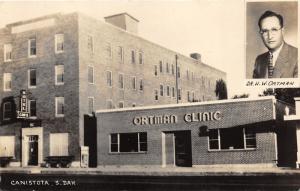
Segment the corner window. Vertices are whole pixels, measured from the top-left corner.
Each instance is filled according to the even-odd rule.
[[[10,73],[4,73],[3,78],[3,90],[6,91],[11,91],[12,89],[12,74]]]
[[[12,103],[10,102],[4,102],[3,105],[3,120],[8,120],[12,119],[13,110],[12,109]]]
[[[147,134],[146,132],[142,132],[140,133],[115,133],[110,135],[110,152],[123,153],[128,153],[132,152],[133,153],[142,152],[146,152],[147,150]]]
[[[89,84],[94,84],[94,67],[90,66],[88,66],[88,80]]]
[[[35,88],[37,84],[37,78],[36,69],[29,69],[28,72],[28,87],[31,88]]]
[[[62,53],[64,50],[64,34],[56,34],[55,37],[55,53]]]
[[[94,110],[94,97],[88,97],[88,113],[91,114],[92,114],[92,113]]]
[[[209,140],[209,149],[212,150],[226,150],[245,149],[251,149],[256,148],[256,135],[253,131],[248,129],[249,128],[226,128],[222,129],[210,129],[208,138]]]
[[[36,108],[37,110],[36,105],[36,100],[29,100],[29,108],[30,116],[32,117],[36,117],[37,115],[37,113]]]
[[[120,85],[118,85],[120,89],[124,89],[124,75],[123,74],[119,74],[119,79],[118,84]]]
[[[55,100],[55,109],[56,111],[55,116],[58,117],[64,117],[64,103],[65,105],[64,101],[64,97],[56,97]]]
[[[55,84],[58,85],[63,85],[64,83],[64,65],[56,65],[55,68]]]
[[[106,74],[107,81],[106,79],[107,82],[107,85],[110,87],[112,87],[112,72],[111,71],[107,71]]]
[[[28,42],[28,56],[31,57],[35,57],[37,54],[36,40],[34,37],[33,39],[29,39]]]
[[[12,45],[10,44],[4,44],[4,62],[8,62],[12,60]]]

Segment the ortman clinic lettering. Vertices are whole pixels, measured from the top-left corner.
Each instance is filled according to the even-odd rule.
[[[140,116],[134,117],[133,122],[134,125],[147,125],[166,124],[173,124],[178,122],[178,118],[177,115],[154,115],[152,116]],[[189,123],[192,122],[212,121],[217,121],[221,120],[221,113],[220,111],[216,111],[214,112],[207,112],[191,113],[185,114],[183,118],[185,122]]]

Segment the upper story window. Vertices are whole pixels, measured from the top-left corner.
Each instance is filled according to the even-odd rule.
[[[166,92],[167,96],[170,96],[170,87],[168,85],[166,88]]]
[[[144,59],[143,52],[141,50],[139,53],[139,64],[143,64],[144,63]]]
[[[119,46],[117,50],[118,58],[119,61],[122,65],[124,62],[124,52],[123,47]]]
[[[225,150],[244,149],[251,149],[256,148],[256,136],[253,130],[251,130],[247,128],[226,128],[222,129],[210,129],[208,138],[209,142],[209,149],[214,150]]]
[[[89,35],[88,34],[87,43],[87,47],[89,51],[93,53],[94,52],[94,48],[93,37]]]
[[[158,69],[157,65],[154,65],[154,75],[157,76],[158,74]]]
[[[10,102],[4,102],[3,105],[3,120],[10,120],[12,117],[13,112],[12,109],[12,103]]]
[[[132,89],[135,90],[136,90],[136,77],[134,75],[132,78]]]
[[[94,84],[94,67],[92,66],[88,66],[88,81],[90,84]]]
[[[36,69],[29,69],[28,72],[28,87],[31,88],[35,88],[37,84],[37,80]]]
[[[177,70],[177,77],[180,78],[180,67],[178,65]]]
[[[119,76],[119,82],[118,80],[119,84],[119,88],[121,89],[124,89],[124,75],[120,73]]]
[[[12,60],[12,45],[10,44],[4,44],[4,62],[8,62]]]
[[[31,117],[36,117],[37,115],[37,113],[36,100],[29,100],[29,112]]]
[[[142,91],[143,91],[144,87],[143,83],[143,79],[140,79],[139,84],[139,90]]]
[[[55,100],[55,112],[56,110],[55,115],[57,117],[64,117],[64,103],[65,105],[64,101],[64,97],[56,97]]]
[[[107,80],[107,85],[110,87],[112,87],[112,72],[111,71],[107,71],[106,74],[106,80],[107,78],[106,82]]]
[[[187,101],[190,102],[191,101],[190,96],[190,91],[187,91]]]
[[[28,42],[28,56],[31,57],[35,57],[37,54],[36,39],[37,38],[31,38],[33,39],[29,39]]]
[[[155,100],[158,100],[158,90],[154,90],[154,96]]]
[[[88,113],[91,114],[92,114],[92,113],[94,110],[94,97],[88,97]]]
[[[163,85],[160,85],[160,96],[163,96],[164,94],[164,89]]]
[[[111,44],[107,42],[106,45],[107,58],[112,58],[112,49]]]
[[[169,73],[169,64],[170,63],[166,62],[166,73]]]
[[[135,64],[135,59],[136,61],[135,55],[135,51],[133,49],[131,52],[131,63]]]
[[[176,88],[172,87],[172,97],[175,97],[175,89]]]
[[[181,100],[181,89],[178,89],[177,96],[178,94],[178,100]]]
[[[3,78],[3,90],[6,91],[11,91],[12,89],[12,74],[10,73],[4,73]]]
[[[171,66],[171,72],[173,76],[175,74],[174,65],[173,63]]]
[[[63,85],[64,83],[64,65],[56,65],[55,68],[55,84],[58,85]]]
[[[161,74],[163,71],[163,62],[161,61],[159,61],[159,70]]]
[[[60,53],[64,51],[64,34],[56,34],[55,37],[55,53]]]

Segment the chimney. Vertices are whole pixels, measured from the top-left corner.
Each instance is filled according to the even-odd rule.
[[[201,62],[201,54],[197,53],[192,53],[191,52],[190,57]]]
[[[138,24],[139,20],[138,20],[132,16],[127,13],[122,13],[118,14],[105,17],[104,18],[106,22],[118,27],[122,29],[131,33],[138,34]]]

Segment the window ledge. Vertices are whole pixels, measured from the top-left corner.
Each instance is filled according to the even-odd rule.
[[[129,154],[147,154],[147,151],[142,151],[138,152],[109,152],[108,154],[112,155],[116,155]]]
[[[254,151],[258,149],[256,148],[249,148],[245,149],[226,149],[218,150],[208,149],[208,152],[232,152],[247,151]]]

